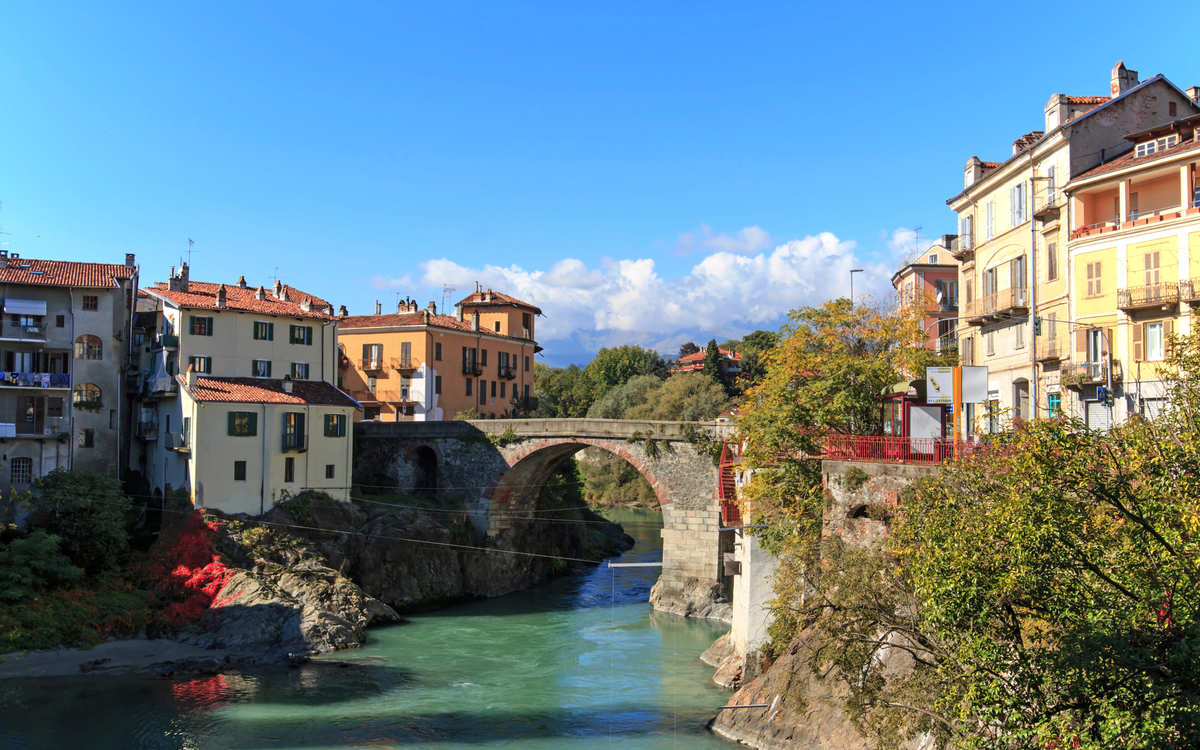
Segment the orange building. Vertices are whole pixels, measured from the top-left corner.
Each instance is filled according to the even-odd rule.
[[[675,366],[668,371],[668,376],[676,374],[698,372],[702,371],[706,360],[707,350],[703,348],[698,352],[688,355],[680,359]],[[740,373],[741,355],[735,351],[718,349],[718,355],[717,366],[723,374],[733,377]]]
[[[395,314],[383,314],[377,301],[375,316],[346,316],[344,307],[339,322],[339,386],[364,406],[361,419],[391,421],[438,421],[455,418],[460,413],[473,412],[483,418],[495,418],[512,410],[531,411],[537,407],[533,394],[533,356],[542,349],[536,345],[534,322],[541,309],[501,293],[478,289],[456,305],[455,315],[439,315],[433,302],[421,310],[413,300],[401,301]]]

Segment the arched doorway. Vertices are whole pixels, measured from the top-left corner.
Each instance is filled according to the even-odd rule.
[[[433,449],[428,446],[423,445],[415,448],[410,457],[413,473],[413,490],[414,494],[432,497],[436,497],[438,488],[438,458]]]

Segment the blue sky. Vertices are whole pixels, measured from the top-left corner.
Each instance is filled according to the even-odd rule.
[[[955,228],[945,200],[959,190],[966,158],[1004,159],[1018,135],[1041,127],[1043,105],[1051,94],[1105,95],[1110,69],[1119,58],[1145,78],[1160,72],[1182,87],[1200,84],[1190,23],[1160,24],[1143,33],[1127,5],[1097,6],[1087,17],[1049,4],[1034,14],[989,7],[839,4],[588,3],[68,4],[41,2],[0,5],[0,217],[7,249],[31,257],[118,262],[134,251],[147,280],[163,280],[194,238],[193,278],[269,284],[274,275],[360,314],[394,307],[398,295],[440,301],[443,283],[465,296],[475,281],[533,300],[547,312],[538,329],[550,362],[583,361],[599,346],[629,341],[669,349],[684,341],[777,327],[785,310],[846,293],[849,268],[866,267],[855,288],[880,292],[919,225],[922,243]]]

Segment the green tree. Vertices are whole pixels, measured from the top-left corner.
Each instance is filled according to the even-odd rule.
[[[723,381],[723,374],[719,364],[720,354],[716,340],[712,339],[707,346],[704,363],[701,373],[715,380],[719,381]]]
[[[624,419],[634,419],[692,421],[712,419],[731,406],[731,402],[719,382],[701,373],[693,373],[685,375],[676,375],[666,381],[661,388],[649,392],[645,402],[626,411]]]
[[[634,377],[641,375],[652,375],[662,379],[666,373],[666,364],[662,357],[655,351],[634,345],[628,345],[617,347],[600,349],[585,370],[597,387],[597,398],[603,397],[608,391],[625,383]]]
[[[0,545],[0,600],[16,602],[30,599],[49,588],[77,582],[83,577],[83,570],[72,564],[69,558],[60,550],[60,538],[36,528],[27,538],[14,540],[6,545]]]
[[[53,471],[34,482],[27,504],[30,510],[30,525],[61,538],[63,549],[74,564],[82,568],[88,576],[117,571],[125,562],[130,550],[128,530],[131,519],[129,499],[121,493],[119,483],[115,480],[85,471],[66,471],[61,469]]]
[[[627,411],[646,402],[651,394],[663,386],[663,380],[653,375],[640,375],[632,378],[627,382],[611,390],[602,398],[592,404],[587,413],[588,418],[609,419],[621,419]]]

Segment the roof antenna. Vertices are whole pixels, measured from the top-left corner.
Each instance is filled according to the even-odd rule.
[[[457,289],[447,284],[443,284],[442,303],[441,309],[445,311],[450,309],[450,303],[453,294]]]

